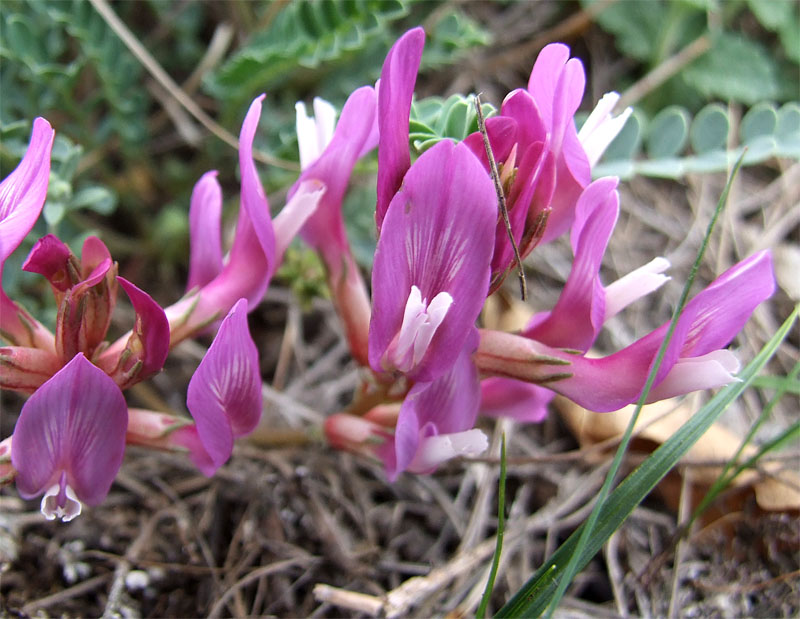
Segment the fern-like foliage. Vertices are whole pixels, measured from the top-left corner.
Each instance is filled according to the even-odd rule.
[[[290,4],[280,12],[267,30],[255,36],[206,80],[206,87],[217,98],[237,101],[246,99],[266,89],[275,87],[300,67],[315,68],[324,62],[329,63],[362,49],[374,38],[383,34],[385,25],[406,15],[408,11],[406,3],[399,0],[330,0],[323,2],[300,0]]]
[[[119,136],[126,148],[140,147],[146,135],[146,113],[149,97],[142,87],[142,70],[140,66],[89,3],[82,0],[3,0],[3,18],[0,22],[0,58],[3,62],[0,83],[3,95],[0,99],[0,120],[7,123],[36,114],[52,116],[59,112],[71,118],[67,130],[88,146],[100,145],[114,135]]]

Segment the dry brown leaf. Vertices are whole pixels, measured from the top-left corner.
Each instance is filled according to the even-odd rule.
[[[781,462],[765,462],[760,471],[744,471],[731,483],[735,487],[752,487],[758,504],[762,509],[770,511],[800,510],[800,473],[784,468]],[[717,464],[732,459],[742,439],[720,424],[715,423],[689,450],[681,462],[692,465],[692,484],[708,487],[716,480],[723,468]],[[574,403],[560,397],[557,401],[557,407],[582,446],[588,446],[607,440],[621,438],[635,409],[633,405],[611,413],[601,413],[589,412]],[[662,444],[674,434],[695,412],[688,400],[671,399],[651,404],[643,408],[634,430],[638,446],[647,445],[645,441],[657,446]],[[748,446],[741,456],[746,459],[756,453],[756,447]],[[668,497],[677,504],[677,497]],[[701,463],[711,463],[705,466]]]

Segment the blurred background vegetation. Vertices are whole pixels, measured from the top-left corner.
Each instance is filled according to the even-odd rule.
[[[340,107],[351,90],[377,80],[385,53],[398,35],[421,23],[428,35],[417,92],[412,141],[420,149],[444,137],[461,137],[474,126],[474,112],[464,94],[482,89],[486,101],[498,107],[508,89],[525,85],[536,52],[550,40],[565,40],[585,62],[590,80],[583,109],[588,109],[604,90],[617,89],[636,110],[634,118],[607,156],[605,172],[675,177],[694,170],[725,169],[727,151],[760,137],[756,156],[800,156],[800,78],[800,18],[797,3],[789,0],[602,0],[518,2],[427,2],[410,0],[240,1],[139,0],[109,4],[131,32],[196,105],[234,136],[250,101],[263,91],[268,94],[256,147],[277,165],[259,165],[274,211],[298,173],[294,102],[320,96]],[[84,236],[99,232],[129,277],[160,282],[152,292],[164,304],[182,294],[188,253],[187,212],[193,183],[208,169],[219,169],[229,217],[235,213],[238,191],[236,150],[203,127],[155,78],[88,0],[3,0],[0,29],[0,162],[4,177],[24,153],[33,116],[45,116],[57,130],[50,189],[42,220],[5,269],[4,287],[36,308],[44,280],[26,277],[17,269],[34,239],[51,230],[78,250]],[[373,160],[362,162],[345,208],[358,256],[367,263],[372,245]],[[285,272],[295,283],[316,269],[301,251],[290,254]],[[746,117],[738,134],[732,133],[731,106]],[[595,63],[614,71],[592,71]],[[315,294],[315,287],[305,282],[305,292]],[[454,97],[425,98],[433,92]]]

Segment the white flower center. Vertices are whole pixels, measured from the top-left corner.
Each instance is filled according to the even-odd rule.
[[[443,291],[434,296],[429,305],[426,299],[422,299],[421,292],[417,286],[412,285],[406,305],[402,324],[399,332],[388,352],[389,361],[393,367],[402,372],[407,372],[419,363],[425,354],[437,330],[443,321],[453,302],[452,296],[448,292]]]
[[[461,432],[431,436],[422,440],[412,462],[408,467],[408,472],[421,473],[430,473],[440,464],[456,457],[466,457],[477,456],[485,452],[488,447],[488,438],[481,430],[474,429]]]
[[[296,130],[298,141],[301,169],[305,170],[316,161],[331,141],[334,133],[336,121],[336,110],[330,103],[316,96],[313,103],[314,113],[314,118],[307,115],[305,104],[301,102],[296,102]]]
[[[45,493],[41,502],[41,513],[49,520],[53,520],[59,518],[64,522],[69,522],[80,514],[82,509],[82,505],[73,490],[66,482],[66,475],[63,471],[59,482],[51,486]]]
[[[620,97],[617,92],[609,92],[604,95],[586,120],[578,134],[579,139],[586,153],[591,167],[596,164],[606,149],[623,128],[632,112],[632,108],[628,107],[616,117],[612,117],[612,111]]]

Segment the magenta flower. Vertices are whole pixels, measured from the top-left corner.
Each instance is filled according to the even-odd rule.
[[[328,284],[333,301],[344,324],[345,332],[353,357],[361,364],[367,365],[367,328],[370,316],[369,301],[365,285],[349,246],[342,213],[342,204],[353,168],[357,160],[375,147],[377,140],[377,97],[373,88],[365,86],[358,89],[349,96],[334,131],[334,112],[332,106],[319,99],[315,99],[314,106],[317,123],[306,117],[304,105],[298,104],[298,137],[303,172],[288,194],[291,200],[305,184],[320,183],[324,190],[317,209],[307,220],[301,231],[301,237],[318,252],[325,265]]]
[[[488,446],[487,436],[481,431],[473,428],[477,414],[480,397],[477,369],[470,358],[477,342],[474,331],[451,369],[431,383],[417,383],[409,392],[401,404],[376,406],[361,417],[346,413],[338,413],[325,420],[325,435],[332,446],[379,459],[384,465],[389,479],[393,481],[403,472],[430,473],[443,463],[455,457],[480,455]]]
[[[405,33],[391,48],[384,62],[378,87],[378,113],[379,133],[376,223],[379,234],[382,229],[383,221],[390,203],[400,188],[403,178],[410,167],[409,138],[409,117],[415,83],[424,45],[425,33],[420,26]]]
[[[36,118],[33,125],[31,139],[25,155],[15,170],[0,183],[0,264],[4,263],[7,258],[19,245],[34,225],[39,216],[45,201],[48,187],[50,166],[50,156],[55,132],[44,118]]]
[[[187,292],[206,285],[219,275],[223,268],[223,257],[221,239],[222,192],[216,177],[217,171],[210,171],[203,175],[194,187],[191,198],[189,217],[191,248],[189,270],[186,287]]]
[[[741,329],[755,308],[772,294],[775,286],[771,260],[768,252],[760,252],[732,267],[687,303],[678,322],[648,398],[648,403],[697,390],[722,386],[732,381],[739,366],[734,354],[724,348]],[[637,400],[668,328],[667,324],[615,354],[597,359],[570,353],[521,336],[488,331],[482,332],[480,345],[475,357],[479,369],[486,374],[518,379],[546,386],[590,410],[613,411]]]
[[[302,238],[320,253],[327,267],[338,267],[343,255],[349,254],[349,248],[341,210],[343,198],[355,163],[364,154],[374,148],[377,142],[377,107],[376,94],[373,88],[365,86],[353,92],[346,102],[331,138],[316,158],[312,159],[312,155],[315,151],[308,146],[301,149],[301,157],[309,162],[288,194],[291,199],[303,182],[315,181],[323,184],[325,191],[316,210],[305,223],[301,232]],[[320,141],[316,143],[317,150],[321,147],[326,129],[311,136],[303,134],[303,123],[298,123],[298,134],[301,144],[310,143],[310,137],[317,137]],[[323,111],[323,125],[330,124],[329,111]],[[324,106],[315,103],[315,109],[325,110]]]
[[[23,266],[24,270],[41,274],[49,281],[58,305],[54,346],[41,348],[35,346],[11,346],[0,349],[0,386],[30,394],[79,353],[106,371],[124,389],[151,376],[162,368],[169,350],[169,326],[164,312],[150,296],[117,275],[117,267],[104,244],[97,237],[88,237],[84,243],[80,260],[73,255],[67,246],[53,235],[48,235],[37,241]],[[105,348],[105,338],[116,302],[118,282],[130,297],[136,314],[135,326],[131,335],[119,347]]]
[[[571,242],[575,258],[564,288],[553,310],[535,314],[521,335],[552,347],[586,352],[594,343],[605,322],[629,304],[661,286],[668,278],[659,274],[670,265],[664,258],[657,259],[607,287],[603,286],[599,273],[606,247],[617,219],[619,208],[616,178],[603,178],[592,183],[583,191],[576,205],[576,214],[571,233]],[[545,387],[507,378],[493,377],[482,382],[481,413],[492,416],[507,416],[523,421],[539,422],[546,417],[547,405],[556,394]]]
[[[196,291],[166,309],[171,331],[171,346],[199,332],[224,316],[240,298],[247,298],[251,310],[260,302],[289,243],[316,207],[322,193],[318,183],[303,183],[273,222],[270,216],[269,206],[253,158],[253,142],[261,114],[263,94],[253,101],[243,123],[240,135],[239,161],[241,172],[241,203],[234,241],[227,260],[218,274]],[[210,265],[197,275],[197,283],[211,277],[218,267],[216,244],[206,245],[205,240],[219,237],[220,224],[213,203],[216,199],[215,181],[208,173],[198,183],[195,192],[198,207],[195,211],[194,233],[192,237],[192,264]],[[116,342],[111,348],[121,348],[122,342]],[[210,201],[212,205],[201,205],[201,201]]]
[[[591,180],[591,167],[621,129],[630,113],[630,109],[617,117],[611,117],[611,110],[619,97],[616,93],[608,93],[586,121],[579,137],[573,118],[583,96],[585,80],[582,64],[576,59],[569,59],[569,48],[561,44],[551,44],[543,49],[535,62],[527,90],[517,88],[504,99],[499,116],[487,120],[487,131],[504,187],[512,232],[522,257],[528,255],[538,243],[549,241],[565,232],[572,225],[577,199]],[[492,291],[497,288],[514,265],[514,256],[503,220],[498,220],[495,254],[492,261]],[[476,133],[464,140],[489,169],[481,135]]]
[[[79,353],[30,397],[23,407],[14,431],[11,458],[17,472],[16,483],[20,495],[27,499],[44,494],[41,506],[42,513],[49,519],[59,518],[68,522],[81,512],[81,502],[91,505],[99,504],[106,496],[122,462],[127,422],[127,406],[120,390],[110,378]]]
[[[11,174],[0,183],[0,280],[5,261],[18,246],[33,227],[45,203],[49,181],[50,157],[55,132],[44,118],[36,118],[33,124],[31,139],[23,159]],[[53,349],[53,336],[29,314],[10,299],[0,287],[0,336],[15,345]]]
[[[490,261],[496,212],[496,197],[491,182],[478,161],[465,146],[442,141],[421,156],[404,177],[402,186],[391,202],[385,216],[375,255],[372,279],[373,311],[369,335],[369,361],[375,372],[401,372],[416,381],[429,382],[448,371],[460,354],[481,310],[488,291]]]
[[[417,383],[410,391],[403,402],[398,417],[392,441],[388,441],[377,451],[384,462],[389,479],[393,481],[401,472],[430,473],[442,463],[457,456],[479,455],[489,446],[486,436],[479,430],[473,428],[476,420],[480,401],[480,390],[477,370],[471,358],[477,342],[474,329],[472,335],[449,370],[430,383]]]
[[[190,456],[204,474],[211,476],[230,456],[235,438],[248,434],[257,426],[262,411],[261,384],[257,349],[250,335],[247,324],[247,300],[241,299],[233,307],[223,321],[211,346],[191,379],[188,390],[187,405],[195,421],[195,426],[177,430],[184,435],[175,438],[190,449]]]

